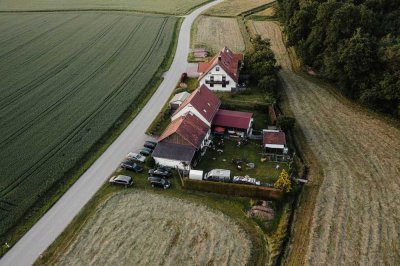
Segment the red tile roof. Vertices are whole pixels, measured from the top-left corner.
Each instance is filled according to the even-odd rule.
[[[202,86],[198,88],[188,97],[185,100],[179,107],[174,114],[178,113],[182,109],[189,104],[191,104],[207,121],[211,122],[218,110],[221,104],[221,102],[217,96],[212,92],[208,89],[206,85],[202,85]]]
[[[243,61],[244,56],[240,53],[234,53],[225,46],[221,51],[214,56],[210,61],[203,63],[199,63],[198,68],[198,72],[203,74],[198,78],[200,79],[202,78],[217,64],[224,69],[231,78],[237,82],[239,78],[239,61]]]
[[[188,112],[187,114],[176,119],[169,124],[169,125],[159,138],[159,142],[166,141],[165,139],[175,133],[177,134],[191,145],[197,149],[199,149],[209,129],[209,127],[201,120],[196,116]]]
[[[235,111],[226,110],[220,109],[215,116],[213,121],[213,125],[223,127],[242,129],[248,129],[251,120],[253,115],[252,113]]]
[[[263,141],[264,145],[268,144],[285,145],[286,145],[286,139],[285,134],[283,131],[271,130],[264,130],[263,133]]]

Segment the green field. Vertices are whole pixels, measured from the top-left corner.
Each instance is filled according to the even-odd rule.
[[[2,0],[0,3],[0,11],[28,11],[51,10],[126,10],[159,13],[180,14],[184,14],[186,13],[195,7],[209,1],[207,0],[115,0],[111,1],[101,0],[33,0],[29,1],[25,0]]]
[[[67,171],[76,165],[89,150],[119,119],[122,114],[135,106],[135,100],[141,101],[141,94],[164,61],[172,42],[177,19],[169,17],[93,12],[77,13],[76,12],[34,13],[0,14],[0,170],[0,235],[13,225],[53,184],[62,179]]]

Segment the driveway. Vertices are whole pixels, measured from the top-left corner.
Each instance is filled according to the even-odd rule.
[[[145,135],[145,131],[161,110],[175,87],[180,77],[181,73],[186,71],[187,65],[187,56],[189,52],[191,26],[195,18],[205,10],[214,5],[223,1],[219,0],[198,8],[186,17],[180,29],[178,44],[174,60],[162,83],[147,104],[139,114],[125,130],[104,153],[80,178],[46,214],[4,255],[0,261],[0,265],[10,265],[14,266],[31,265],[63,231],[81,209],[92,197],[112,173],[118,166],[120,162],[128,152],[136,150],[140,148],[148,137]]]

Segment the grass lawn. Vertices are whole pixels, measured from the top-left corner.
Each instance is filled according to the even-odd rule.
[[[282,169],[288,170],[288,163],[279,163],[279,170],[274,169],[278,163],[272,162],[261,162],[261,153],[262,151],[261,142],[251,141],[247,144],[238,148],[235,140],[224,140],[225,145],[222,154],[218,154],[217,150],[208,149],[205,155],[196,167],[196,169],[203,170],[207,172],[213,169],[226,169],[231,170],[231,176],[241,175],[240,176],[248,175],[257,179],[258,180],[263,182],[274,183]],[[231,160],[238,158],[251,162],[255,164],[255,169],[247,169],[246,165],[242,163],[242,170],[238,170]]]

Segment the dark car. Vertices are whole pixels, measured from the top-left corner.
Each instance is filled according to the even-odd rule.
[[[151,141],[147,141],[144,143],[144,147],[152,149],[156,149],[155,148],[157,144],[156,142]]]
[[[171,172],[165,169],[161,168],[156,168],[158,169],[151,169],[147,172],[152,176],[161,177],[166,178],[171,176]]]
[[[148,179],[152,187],[158,187],[163,188],[165,189],[170,188],[171,184],[169,181],[163,178],[159,177],[150,176]]]
[[[138,173],[143,171],[143,167],[142,167],[136,163],[131,160],[125,160],[119,165],[123,168],[129,170],[131,170]]]
[[[152,151],[151,149],[147,148],[142,148],[139,152],[140,154],[144,156],[147,156],[151,155]]]
[[[109,181],[111,183],[119,185],[130,186],[133,184],[133,179],[129,176],[121,175],[117,175],[119,176],[112,176]]]

